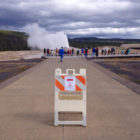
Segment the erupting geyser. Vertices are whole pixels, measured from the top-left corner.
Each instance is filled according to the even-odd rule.
[[[41,27],[36,23],[28,25],[27,25],[23,28],[25,32],[29,35],[28,42],[28,46],[32,47],[33,48],[37,48],[41,49],[45,48],[54,49],[58,48],[58,49],[62,47],[62,46],[68,48],[69,48],[69,45],[67,35],[63,32],[50,33],[45,30],[45,29]]]

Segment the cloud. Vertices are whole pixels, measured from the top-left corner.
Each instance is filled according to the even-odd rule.
[[[121,36],[122,37],[126,37],[129,31],[129,37],[132,38],[136,37],[140,39],[140,35],[136,32],[140,29],[140,1],[136,0],[130,1],[132,0],[40,0],[3,0],[0,5],[0,27],[1,29],[10,27],[19,29],[27,24],[37,23],[41,26],[46,28],[49,31],[54,32],[59,31],[63,31],[70,35],[70,36],[75,35],[79,36],[83,35],[102,36],[106,37],[110,36],[111,37],[115,35],[117,37]],[[131,30],[135,28],[137,30]],[[137,36],[133,35],[136,34]]]

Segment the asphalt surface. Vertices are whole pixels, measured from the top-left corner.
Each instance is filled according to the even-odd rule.
[[[8,84],[4,88],[0,89],[0,140],[139,140],[140,138],[140,96],[129,89],[125,86],[116,81],[102,71],[98,69],[94,63],[90,64],[85,59],[79,58],[65,58],[63,63],[60,63],[58,58],[52,58],[44,61],[37,65],[31,70],[22,77],[19,78]],[[68,68],[74,68],[78,72],[79,68],[87,68],[87,127],[77,126],[60,126],[56,127],[53,125],[54,121],[54,80],[55,80],[54,76],[55,68],[59,68],[58,67],[63,69],[63,73]]]

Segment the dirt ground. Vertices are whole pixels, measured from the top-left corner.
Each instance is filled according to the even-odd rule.
[[[25,51],[0,51],[0,61],[8,61],[15,60],[13,61],[23,59],[29,58],[28,59],[40,58],[41,56],[42,55],[43,55],[42,51],[38,50],[29,50]]]
[[[28,60],[24,60],[8,61],[0,61],[0,82],[1,82],[10,78],[11,77],[12,77],[28,69],[38,63],[42,61],[41,59],[30,59]]]
[[[140,61],[97,61],[96,63],[106,68],[119,75],[122,76],[122,77],[134,82],[135,83],[140,84]]]

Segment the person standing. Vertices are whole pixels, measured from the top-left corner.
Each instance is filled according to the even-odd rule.
[[[107,54],[107,50],[105,48],[104,53],[106,56]]]
[[[112,50],[108,49],[108,55],[110,55],[111,51]]]
[[[50,55],[50,51],[47,47],[47,56],[49,56]]]
[[[128,48],[126,51],[126,55],[128,55],[130,53],[130,49]]]
[[[71,56],[72,54],[72,50],[70,48],[69,52]]]
[[[116,51],[114,47],[113,49],[113,54],[114,56]]]
[[[111,55],[113,55],[113,48],[111,48]]]
[[[44,56],[46,56],[46,48],[44,48]]]
[[[102,55],[104,55],[104,49],[102,49],[101,53],[102,51]]]
[[[95,48],[93,48],[92,51],[92,56],[96,55],[95,54]]]
[[[68,48],[67,53],[68,57],[70,53],[69,49]]]
[[[64,50],[62,46],[61,49],[59,51],[60,58],[60,62],[63,62]]]
[[[98,56],[99,51],[97,47],[95,51],[96,53],[96,57],[98,57]]]
[[[84,49],[82,47],[81,52],[82,57],[84,53]]]
[[[85,48],[85,58],[87,58],[88,54],[88,48]]]
[[[79,48],[77,51],[77,57],[79,54]]]
[[[74,49],[72,47],[72,57],[74,54]]]
[[[58,56],[58,49],[56,47],[56,56]]]
[[[124,54],[124,49],[121,49],[121,54]]]

